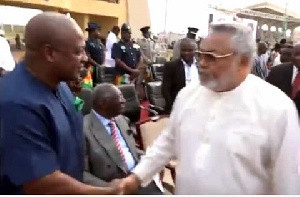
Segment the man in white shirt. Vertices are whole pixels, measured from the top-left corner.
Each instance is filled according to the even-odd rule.
[[[136,167],[130,176],[120,181],[120,187],[124,188],[124,193],[132,193],[139,185],[145,186],[152,180],[152,176],[160,170],[172,159],[177,159],[178,163],[176,175],[176,194],[262,194],[300,194],[299,158],[300,138],[300,130],[296,108],[293,103],[282,91],[250,73],[255,51],[255,44],[251,33],[245,25],[238,23],[211,24],[211,33],[201,43],[199,69],[201,84],[191,83],[180,92],[176,100],[170,117],[169,124],[152,146],[150,150]]]
[[[11,52],[9,44],[5,38],[0,36],[0,76],[2,76],[6,73],[13,70],[15,66],[15,62]]]
[[[114,26],[110,32],[109,33],[107,37],[106,46],[106,55],[105,66],[108,67],[115,67],[115,61],[111,56],[111,50],[114,44],[118,42],[118,35],[120,32],[120,28],[118,26]]]
[[[165,111],[168,115],[171,112],[172,106],[179,91],[191,82],[195,82],[199,85],[199,76],[197,67],[196,63],[195,54],[196,45],[193,39],[185,38],[181,40],[180,47],[180,58],[170,62],[167,62],[164,67],[163,73],[162,90],[162,94],[165,100]]]

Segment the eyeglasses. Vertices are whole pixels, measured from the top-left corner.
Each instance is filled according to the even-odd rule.
[[[214,61],[218,61],[216,60],[221,59],[234,55],[234,52],[228,53],[229,54],[219,55],[211,52],[207,52],[197,51],[196,54],[197,60],[204,59],[207,61],[213,62]]]

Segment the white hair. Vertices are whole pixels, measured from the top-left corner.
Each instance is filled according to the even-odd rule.
[[[241,23],[237,22],[231,22],[229,23],[223,22],[221,23],[215,23],[211,24],[211,32],[209,33],[227,33],[232,35],[231,46],[234,51],[238,54],[240,55],[244,55],[248,57],[250,61],[251,66],[256,52],[256,44],[253,38],[253,33],[249,28],[249,27]]]

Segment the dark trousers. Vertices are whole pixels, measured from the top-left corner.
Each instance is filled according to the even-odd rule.
[[[163,195],[163,194],[153,181],[146,187],[142,188],[141,187],[137,195]]]

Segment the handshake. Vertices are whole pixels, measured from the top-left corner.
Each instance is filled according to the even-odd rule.
[[[111,194],[114,195],[126,195],[137,194],[139,190],[140,186],[140,181],[138,177],[134,174],[132,174],[127,177],[122,179],[116,179],[111,182],[110,182],[109,186],[111,189]]]

